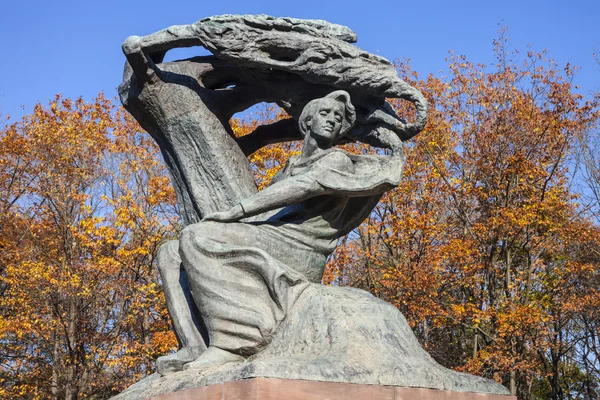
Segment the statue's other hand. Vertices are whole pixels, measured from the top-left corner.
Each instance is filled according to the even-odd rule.
[[[243,209],[241,205],[236,205],[236,206],[227,211],[216,212],[206,215],[202,220],[202,222],[210,221],[225,222],[232,222],[237,221],[244,217]]]
[[[125,41],[122,46],[123,51],[125,55],[134,54],[132,53],[140,52],[141,50],[141,37],[137,36],[129,36]]]

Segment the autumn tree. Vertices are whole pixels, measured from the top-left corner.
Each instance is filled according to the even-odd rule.
[[[596,292],[600,285],[600,278],[597,269],[585,280],[578,283],[583,286],[597,289],[585,299],[585,312],[578,315],[573,324],[581,339],[574,351],[577,367],[583,372],[580,384],[587,390],[586,395],[591,399],[595,393],[589,387],[600,382],[600,312],[600,299]],[[579,138],[576,161],[578,161],[579,183],[582,194],[579,200],[581,212],[598,225],[600,220],[600,128],[596,122],[590,125]],[[586,246],[582,246],[574,250],[582,251],[589,262],[598,265],[600,261],[600,247],[597,240],[589,240]],[[600,66],[600,59],[596,53],[596,60]],[[600,93],[595,93],[596,99],[600,99]]]
[[[88,396],[107,397],[151,371],[155,357],[172,349],[176,343],[169,329],[169,323],[153,261],[158,245],[175,231],[174,195],[154,144],[123,111],[116,109],[100,95],[92,104],[57,97],[46,107],[37,104],[34,113],[0,131],[0,224],[0,366],[0,398],[74,399]]]
[[[438,361],[449,367],[493,378],[506,384],[521,399],[595,398],[599,395],[598,316],[600,289],[598,284],[600,232],[597,222],[582,212],[570,169],[584,134],[598,122],[597,101],[586,102],[573,91],[572,80],[577,70],[568,64],[562,69],[541,53],[529,52],[520,60],[518,53],[508,53],[504,31],[495,43],[496,65],[491,68],[470,62],[463,56],[450,55],[448,77],[420,80],[407,64],[398,63],[399,74],[426,94],[432,108],[427,129],[406,145],[407,162],[403,181],[396,191],[387,194],[365,223],[345,238],[330,260],[324,279],[325,283],[360,287],[397,306],[405,314],[425,347]],[[289,154],[289,145],[277,145],[254,154],[252,159],[267,171],[256,176],[264,187]],[[596,183],[597,147],[588,143],[586,176]],[[410,115],[408,104],[391,100],[400,115]],[[255,121],[239,124],[240,132],[248,131]],[[351,151],[375,151],[356,145],[346,148]]]
[[[429,77],[422,82],[404,63],[399,65],[400,74],[427,94],[432,109],[428,128],[409,145],[405,179],[398,189],[384,198],[369,220],[339,253],[332,266],[336,282],[363,287],[400,308],[433,356],[445,365],[503,381],[520,399],[541,398],[560,399],[590,393],[597,396],[598,382],[581,368],[581,345],[586,337],[577,320],[585,314],[590,322],[598,319],[589,312],[597,309],[598,286],[589,283],[596,282],[600,263],[589,255],[600,242],[598,226],[580,214],[577,204],[578,194],[571,192],[569,167],[577,139],[598,117],[596,102],[585,102],[573,90],[571,81],[576,71],[569,65],[561,69],[542,54],[531,52],[521,61],[506,51],[503,35],[496,43],[497,64],[491,71],[460,56],[450,55],[448,78]],[[402,104],[395,104],[402,113],[406,112]]]

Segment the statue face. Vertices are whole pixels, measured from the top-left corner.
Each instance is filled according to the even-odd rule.
[[[312,117],[307,123],[311,135],[316,141],[320,148],[330,148],[334,141],[339,135],[344,117],[344,105],[342,102],[329,98],[325,98],[318,102],[316,111]]]

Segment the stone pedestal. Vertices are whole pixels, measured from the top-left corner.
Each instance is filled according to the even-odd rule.
[[[254,378],[245,380],[235,381],[183,390],[154,397],[150,400],[292,400],[350,400],[354,399],[361,400],[499,400],[517,400],[514,396],[503,395],[416,388],[404,388],[389,386],[385,386],[294,380],[263,378]]]

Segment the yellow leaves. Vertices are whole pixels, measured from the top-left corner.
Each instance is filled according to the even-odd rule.
[[[598,231],[577,217],[564,158],[570,151],[571,136],[598,118],[571,93],[569,85],[556,71],[512,65],[490,72],[460,56],[452,56],[448,80],[430,77],[423,81],[405,65],[398,66],[409,82],[422,89],[432,105],[428,129],[406,144],[407,163],[403,183],[393,192],[386,194],[364,225],[346,237],[330,259],[323,282],[339,285],[353,285],[370,291],[400,308],[424,342],[461,369],[497,377],[514,367],[531,377],[541,365],[537,349],[554,339],[553,326],[600,307],[599,291],[589,284],[599,268],[590,249],[599,243]],[[175,195],[155,145],[128,116],[100,96],[91,103],[57,97],[47,106],[36,105],[33,114],[7,128],[0,137],[0,210],[12,204],[0,217],[0,285],[6,289],[0,299],[0,350],[20,348],[24,369],[48,375],[48,359],[59,366],[71,362],[95,377],[94,384],[101,388],[107,370],[119,377],[123,385],[152,369],[152,359],[176,348],[153,259],[161,242],[176,235]],[[260,189],[269,184],[289,156],[300,153],[298,142],[267,146],[249,157]],[[269,106],[249,120],[231,120],[231,126],[237,137],[251,133],[259,125],[287,117],[281,111]],[[86,353],[78,360],[70,359],[67,330],[71,323],[78,327],[73,344]],[[33,388],[24,384],[8,394],[0,384],[0,397],[14,397],[15,392],[32,396]],[[399,115],[411,119],[411,111],[405,102],[391,100]],[[373,151],[367,145],[349,144],[344,149],[357,154]],[[30,382],[31,375],[14,375],[14,381]],[[36,350],[24,348],[22,343],[36,343]],[[64,383],[67,374],[59,368],[59,380]],[[54,359],[54,339],[58,345],[59,358]]]
[[[465,314],[466,309],[464,305],[462,304],[453,304],[451,307],[453,312],[459,316],[459,317]]]

